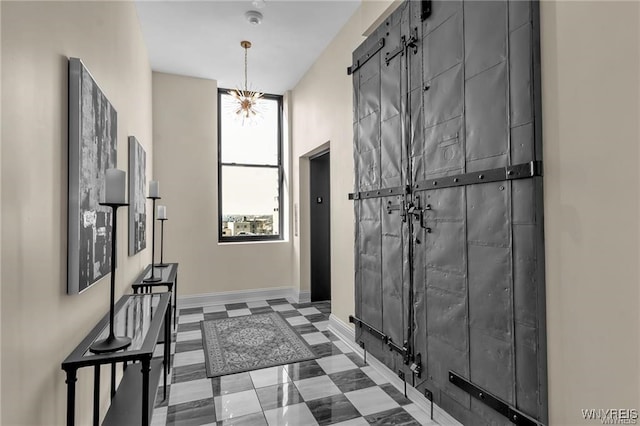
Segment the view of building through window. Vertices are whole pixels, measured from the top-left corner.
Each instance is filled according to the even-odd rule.
[[[281,114],[281,96],[265,96],[260,105],[260,117],[248,123],[241,120],[235,115],[236,107],[234,98],[221,89],[219,93],[219,198],[220,220],[220,241],[226,241],[253,239],[281,239],[281,186],[282,176],[280,148],[281,144],[280,126]]]

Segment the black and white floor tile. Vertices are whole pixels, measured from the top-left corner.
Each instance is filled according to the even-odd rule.
[[[253,426],[287,425],[292,426],[332,425],[346,426],[385,425],[437,425],[427,414],[409,400],[372,367],[367,365],[343,342],[327,330],[330,307],[329,302],[296,304],[284,299],[272,300],[183,309],[179,311],[177,331],[172,346],[172,366],[166,400],[160,386],[152,419],[152,426],[190,425]],[[268,312],[279,311],[303,337],[320,357],[314,360],[215,378],[207,378],[199,321]]]

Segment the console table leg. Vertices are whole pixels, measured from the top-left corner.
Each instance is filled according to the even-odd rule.
[[[178,288],[178,278],[176,274],[176,276],[174,285],[173,298],[173,303],[174,301],[173,307],[174,325],[174,329],[177,328],[177,308]]]
[[[112,400],[115,396],[116,392],[116,363],[112,361],[111,366],[111,398]]]
[[[149,426],[149,385],[150,363],[151,359],[143,359],[142,362],[142,372],[143,376],[142,391],[142,426]]]
[[[75,386],[77,379],[77,369],[66,370],[67,398],[67,426],[74,426],[75,422]]]
[[[94,404],[93,411],[93,426],[99,426],[99,417],[100,395],[100,364],[94,366],[94,385],[93,406]]]
[[[171,334],[171,312],[168,308],[165,314],[165,336],[164,355],[163,366],[164,378],[163,382],[164,400],[166,400],[167,394],[167,376],[169,372],[170,362],[170,349],[172,341]]]

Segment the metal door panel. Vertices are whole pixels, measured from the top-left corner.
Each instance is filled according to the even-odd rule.
[[[381,98],[385,100],[381,105],[381,113],[382,120],[387,120],[400,114],[401,105],[400,86],[400,61],[394,61],[389,62],[389,65],[383,65],[383,69],[381,71]],[[399,33],[399,27],[396,27],[390,30]]]
[[[397,214],[390,214],[382,213],[382,260],[381,264],[382,270],[383,293],[382,318],[382,328],[383,332],[392,338],[394,342],[401,344],[404,340],[404,335],[403,330],[404,328],[403,317],[398,315],[406,311],[403,304],[404,300],[403,277],[402,271],[403,257],[402,222],[398,220]]]
[[[504,417],[488,406],[481,402],[473,398],[471,400],[471,410],[474,414],[476,419],[471,423],[466,423],[470,425],[474,425],[478,422],[483,422],[486,424],[493,426],[505,426],[512,425],[508,418]]]
[[[511,164],[520,164],[528,162],[535,158],[534,153],[534,128],[533,124],[526,124],[511,129]]]
[[[465,254],[466,248],[465,233],[464,229],[465,225],[463,221],[453,222],[435,221],[430,224],[431,228],[431,232],[426,238],[425,249],[427,253],[426,260],[429,269],[434,269],[442,272],[446,274],[451,273],[453,277],[464,277],[466,268],[466,258]],[[427,285],[432,285],[429,275],[427,281]],[[459,289],[446,287],[452,291],[461,290]]]
[[[451,397],[445,392],[441,392],[438,401],[438,405],[444,410],[449,413],[456,413],[455,417],[464,425],[483,426],[487,426],[487,422],[482,419],[475,413],[470,410],[470,401],[466,406],[461,404],[456,400]],[[467,398],[470,398],[467,393]]]
[[[381,123],[381,161],[382,167],[381,188],[402,186],[402,172],[403,168],[402,159],[402,146],[400,142],[401,128],[400,117],[397,115]]]
[[[356,176],[355,212],[358,221],[356,247],[356,315],[382,333],[382,339],[356,326],[357,340],[393,371],[401,371],[419,391],[432,390],[434,401],[465,424],[509,424],[508,419],[448,380],[450,371],[536,419],[546,422],[546,351],[541,177],[480,184],[462,179],[466,186],[442,189],[418,187],[426,180],[466,173],[484,174],[484,170],[532,162],[541,158],[541,138],[539,94],[538,6],[527,1],[435,1],[431,2],[431,15],[422,21],[423,1],[403,2],[354,53],[354,125]],[[408,369],[412,361],[422,368],[419,376]],[[399,346],[390,351],[387,339]],[[391,187],[393,196],[380,196]]]
[[[382,319],[379,314],[382,308],[382,288],[381,265],[382,257],[380,236],[381,234],[380,203],[380,199],[369,199],[363,201],[361,205],[359,229],[360,242],[359,240],[361,283],[362,289],[361,296],[362,300],[361,305],[361,315],[364,320],[377,327],[382,327]]]
[[[510,249],[506,248],[485,246],[476,246],[470,244],[468,248],[468,275],[470,304],[469,309],[469,327],[480,330],[485,334],[489,334],[505,342],[511,342],[513,333],[511,271]]]
[[[426,284],[429,288],[432,287],[458,293],[466,293],[467,286],[466,275],[450,270],[439,269],[432,265],[429,265],[426,270],[427,277],[426,280]]]
[[[468,80],[465,88],[466,128],[466,157],[468,161],[495,157],[506,154],[508,150],[507,80],[506,63],[503,62],[479,74]],[[494,164],[491,168],[508,165],[504,156],[500,164]]]
[[[533,327],[537,326],[537,303],[538,299],[537,294],[538,283],[536,281],[536,276],[535,225],[513,225],[514,287],[515,322]]]
[[[513,349],[511,340],[507,341],[495,338],[494,336],[486,333],[482,330],[470,327],[470,368],[471,372],[470,379],[473,383],[506,402],[513,404],[515,398],[514,391],[514,386],[515,382]]]
[[[458,293],[447,291],[432,287],[428,287],[426,291],[427,297],[427,331],[428,335],[438,339],[443,342],[462,352],[468,351],[467,312],[468,310],[466,293]]]
[[[464,6],[464,28],[465,50],[465,70],[466,80],[482,72],[505,60],[507,52],[507,43],[505,35],[507,34],[507,1],[465,1]]]
[[[517,405],[520,410],[529,413],[534,413],[536,417],[539,415],[540,396],[537,390],[540,386],[539,378],[537,369],[531,367],[539,364],[537,344],[539,338],[536,327],[533,327],[520,324],[516,324],[515,355],[516,353],[516,385]]]
[[[459,64],[430,80],[424,82],[430,88],[424,92],[424,117],[425,127],[427,128],[459,116],[462,114],[463,106],[463,91],[462,93],[463,81],[462,64]]]
[[[360,120],[359,135],[360,144],[359,145],[359,151],[362,152],[374,150],[380,148],[380,131],[379,112],[373,112]]]
[[[509,11],[509,30],[512,31],[520,27],[526,23],[531,22],[531,3],[527,1],[512,1],[508,3]]]
[[[459,404],[468,409],[470,402],[470,395],[449,382],[449,371],[453,370],[464,377],[469,377],[469,351],[459,351],[450,345],[435,337],[428,335],[428,345],[429,353],[427,369],[429,378],[442,390],[440,395],[442,398],[442,393],[446,393]]]
[[[486,184],[467,186],[467,214],[468,240],[470,244],[483,245],[490,245],[504,247],[510,247],[510,211],[508,198],[510,194],[504,183],[490,183]]]
[[[423,192],[419,195],[425,200],[425,203],[430,205],[431,210],[427,211],[425,216],[428,224],[430,219],[435,219],[455,221],[459,221],[464,220],[466,216],[464,207],[465,205],[465,187],[453,187]]]
[[[430,31],[423,39],[423,55],[424,79],[428,81],[439,75],[445,71],[462,62],[463,58],[462,15],[462,10],[458,11],[441,24]]]
[[[531,48],[531,25],[524,25],[510,33],[510,60],[509,64],[510,68],[509,72],[510,94],[510,118],[512,128],[523,124],[530,123],[533,119],[533,104],[531,95],[532,89],[532,80],[531,63],[532,59]]]
[[[426,129],[424,142],[425,144],[425,165],[426,169],[425,178],[429,179],[435,177],[451,174],[460,174],[464,169],[465,161],[464,157],[462,117],[458,117],[453,119]]]
[[[378,73],[360,84],[359,109],[362,118],[369,116],[371,114],[380,110],[380,74]],[[366,66],[370,63],[374,61],[369,61]]]
[[[379,76],[380,72],[380,62],[379,55],[377,55],[372,59],[368,60],[358,71],[358,75],[360,82],[361,87],[371,80],[373,78]],[[368,46],[360,52],[360,55],[364,54],[365,51],[373,45],[374,40],[372,38]],[[366,115],[366,111],[359,111],[359,116],[360,118]],[[354,53],[354,57],[357,57],[356,53]]]
[[[525,180],[518,180],[511,182],[512,190],[512,210],[513,224],[536,224],[535,183],[533,179],[527,179]],[[531,242],[534,244],[535,240]]]
[[[359,185],[362,190],[378,189],[380,182],[380,152],[377,148],[373,150],[360,152],[357,164],[360,176]]]

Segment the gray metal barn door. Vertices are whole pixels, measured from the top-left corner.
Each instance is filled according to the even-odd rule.
[[[406,1],[353,53],[353,64],[347,71],[353,75],[355,183],[354,201],[356,224],[356,307],[351,320],[356,326],[356,339],[366,350],[464,424],[547,424],[547,394],[541,146],[538,3],[526,1],[445,1]]]

